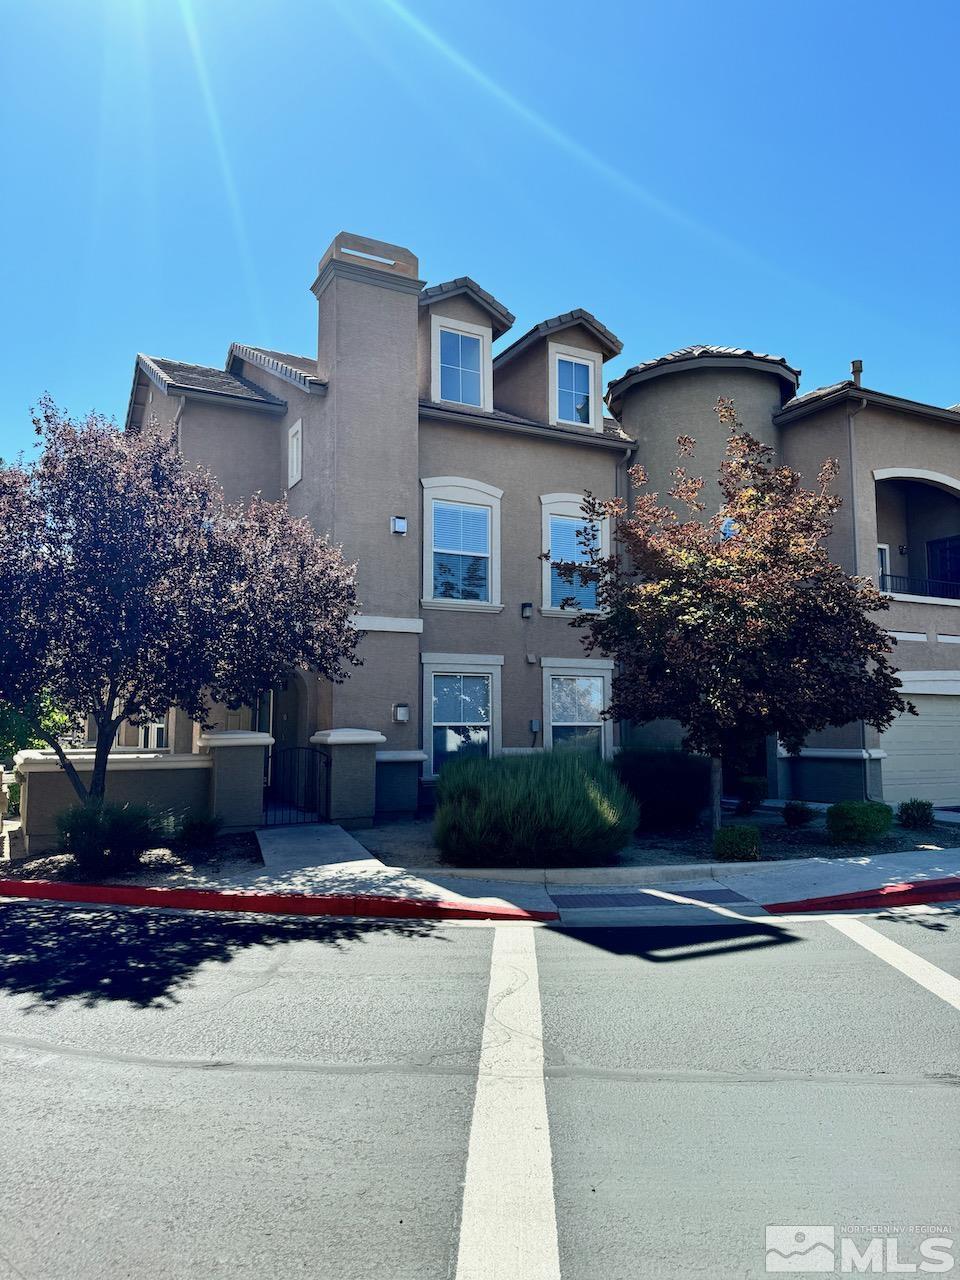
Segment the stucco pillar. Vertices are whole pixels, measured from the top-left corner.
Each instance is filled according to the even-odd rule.
[[[328,820],[346,827],[358,828],[372,825],[375,809],[376,781],[376,751],[386,740],[384,735],[374,730],[340,728],[316,732],[310,739],[311,745],[318,747],[327,759],[327,774]]]
[[[209,754],[212,760],[210,783],[210,814],[220,818],[226,831],[249,830],[263,825],[265,751],[275,742],[271,734],[252,731],[224,730],[200,734],[199,742],[201,752]]]

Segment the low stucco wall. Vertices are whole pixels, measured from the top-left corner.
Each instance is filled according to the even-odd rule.
[[[106,799],[114,803],[146,804],[158,811],[168,811],[180,817],[199,818],[209,816],[212,764],[209,756],[196,755],[144,757],[136,758],[129,752],[111,761],[107,774]],[[56,816],[79,803],[77,795],[62,769],[42,757],[43,753],[23,753],[36,758],[18,761],[17,771],[21,782],[21,818],[24,856],[32,856],[55,848],[57,841]],[[73,759],[82,780],[88,784],[92,771],[92,761]]]

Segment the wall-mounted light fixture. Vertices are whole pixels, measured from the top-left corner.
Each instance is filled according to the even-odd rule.
[[[405,536],[407,533],[407,518],[402,516],[391,516],[391,532],[396,535]]]
[[[524,619],[528,619],[532,617],[533,610],[533,606],[532,602],[523,602],[520,607],[521,609],[521,617]]]
[[[898,544],[898,551],[901,556],[906,556],[908,553],[908,546],[904,544]]]
[[[410,716],[410,706],[406,703],[394,703],[392,709],[392,718],[395,723],[405,723],[409,722]]]

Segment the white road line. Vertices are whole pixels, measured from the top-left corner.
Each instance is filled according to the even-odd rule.
[[[845,917],[827,919],[833,927],[956,1009],[960,1011],[960,981],[936,966],[880,933],[859,919]]]
[[[534,929],[528,926],[497,926],[493,943],[490,980],[466,1168],[456,1280],[559,1280],[560,1271],[550,1143],[543,1071],[542,1021]]]

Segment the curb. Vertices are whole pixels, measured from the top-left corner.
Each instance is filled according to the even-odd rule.
[[[762,904],[766,911],[773,914],[787,914],[828,910],[859,909],[870,909],[901,905],[914,905],[942,901],[960,900],[960,876],[937,880],[904,882],[872,889],[783,902]]]
[[[346,916],[401,919],[447,919],[559,921],[559,911],[526,910],[515,906],[379,896],[287,894],[246,891],[219,891],[135,886],[1,879],[0,897],[105,905],[158,907],[220,912],[310,916]]]

